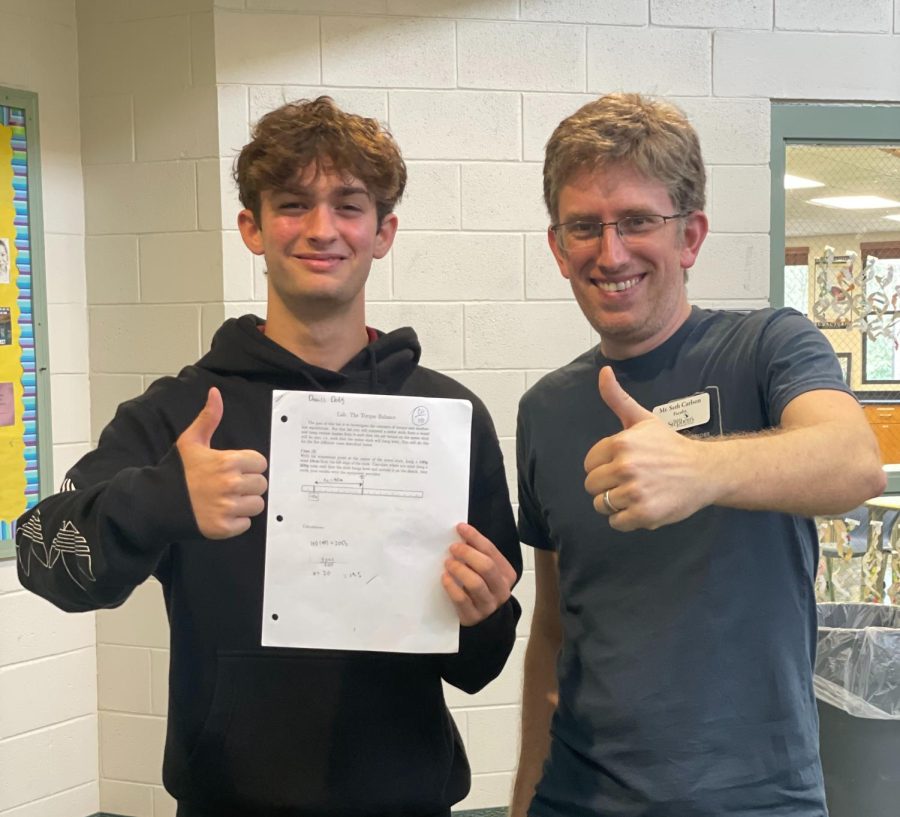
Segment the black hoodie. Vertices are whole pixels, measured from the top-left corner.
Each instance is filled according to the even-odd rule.
[[[216,333],[210,352],[177,376],[156,381],[142,396],[121,405],[94,449],[68,472],[63,492],[46,498],[17,521],[16,541],[21,584],[68,612],[119,606],[137,585],[153,574],[162,585],[171,631],[168,728],[163,773],[165,786],[180,803],[179,817],[375,815],[427,815],[444,813],[467,794],[471,780],[464,750],[443,699],[441,679],[468,692],[477,691],[500,673],[514,642],[519,606],[513,598],[480,625],[460,629],[460,651],[450,656],[267,648],[260,647],[267,515],[256,516],[247,532],[227,540],[209,541],[197,529],[175,440],[203,408],[210,386],[220,388],[225,412],[211,443],[217,449],[254,449],[268,458],[272,389],[283,389],[462,398],[473,402],[469,522],[492,540],[521,575],[521,556],[499,447],[489,415],[480,400],[452,379],[419,366],[420,346],[411,328],[380,335],[338,373],[309,365],[266,337],[259,329],[261,321],[250,315],[227,321]]]

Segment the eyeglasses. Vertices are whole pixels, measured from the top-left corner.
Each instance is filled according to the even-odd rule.
[[[615,226],[618,237],[627,245],[638,244],[664,225],[667,221],[686,217],[691,213],[685,212],[666,216],[655,214],[634,215],[624,217],[616,221],[608,222],[585,220],[579,220],[550,225],[550,229],[555,233],[560,247],[565,250],[576,250],[593,247],[601,241],[604,227]]]

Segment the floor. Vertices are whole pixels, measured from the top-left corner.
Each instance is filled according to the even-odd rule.
[[[452,817],[507,817],[507,807],[501,807],[499,808],[493,808],[452,812]]]

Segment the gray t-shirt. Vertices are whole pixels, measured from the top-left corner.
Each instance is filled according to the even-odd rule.
[[[819,554],[812,520],[788,514],[707,507],[681,522],[653,531],[617,532],[594,509],[584,486],[583,459],[594,442],[622,430],[620,422],[598,396],[599,367],[611,364],[622,387],[647,409],[696,394],[709,395],[710,420],[682,432],[699,435],[736,434],[778,426],[783,408],[798,395],[816,389],[847,390],[831,346],[806,318],[792,310],[762,310],[747,314],[694,309],[685,324],[663,345],[635,359],[608,362],[596,348],[538,382],[521,400],[518,436],[519,520],[521,538],[527,545],[558,551],[563,645],[558,665],[560,698],[552,726],[552,747],[529,814],[535,817],[575,817],[582,815],[661,817],[825,817],[824,794],[818,753],[817,718],[812,685],[816,623],[813,583]]]

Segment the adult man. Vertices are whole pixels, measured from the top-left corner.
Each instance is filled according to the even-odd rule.
[[[544,173],[550,247],[601,344],[536,384],[521,400],[518,441],[521,538],[535,548],[536,606],[526,660],[521,756],[512,815],[538,817],[601,815],[605,817],[771,817],[825,817],[811,677],[816,628],[813,586],[818,549],[811,514],[846,511],[884,488],[875,441],[826,341],[805,318],[790,309],[739,314],[691,308],[684,283],[707,233],[704,199],[705,173],[696,133],[678,109],[634,95],[614,93],[588,104],[558,126],[547,145]]]
[[[250,315],[224,323],[205,358],[121,406],[94,450],[67,473],[69,491],[47,498],[20,520],[17,539],[21,581],[67,611],[116,606],[151,573],[162,583],[171,626],[170,708],[163,776],[167,788],[179,802],[178,817],[281,815],[442,815],[469,790],[469,772],[462,746],[443,700],[441,680],[475,692],[499,673],[514,641],[518,607],[509,593],[522,564],[499,448],[488,414],[478,399],[451,379],[417,365],[421,349],[411,328],[384,334],[365,327],[364,287],[372,261],[388,253],[398,225],[392,209],[405,188],[405,167],[396,144],[375,121],[345,113],[326,97],[284,106],[263,117],[235,164],[242,205],[237,221],[246,246],[268,264],[267,320]],[[265,539],[264,505],[273,388],[463,398],[473,401],[469,523],[458,528],[462,541],[452,544],[441,581],[461,620],[460,650],[451,656],[261,648],[261,632]],[[81,552],[51,554],[61,530],[82,541]]]

